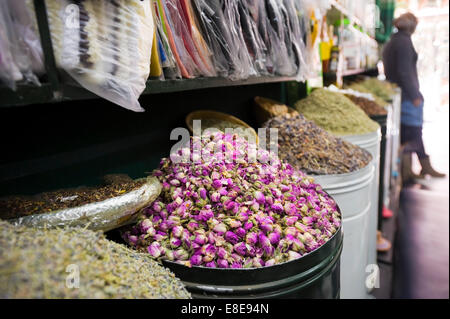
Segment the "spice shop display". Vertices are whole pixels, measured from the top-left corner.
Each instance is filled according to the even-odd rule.
[[[102,233],[88,230],[71,228],[46,230],[19,226],[13,226],[6,222],[0,220],[0,298],[92,298],[96,299],[113,298],[153,298],[157,299],[166,298],[190,298],[190,294],[185,289],[182,283],[169,271],[161,266],[146,254],[139,253],[120,244],[107,240]]]
[[[47,228],[67,226],[85,226],[90,229],[107,231],[133,222],[141,210],[154,200],[161,193],[161,186],[157,179],[152,177],[142,179],[116,182],[109,185],[96,188],[92,187],[54,191],[32,196],[14,196],[0,199],[0,218],[9,219],[12,224]]]
[[[305,116],[305,118],[312,121],[329,132],[337,136],[354,135],[360,135],[374,132],[379,129],[379,125],[368,117],[362,110],[349,99],[342,94],[320,88],[315,90],[307,97],[296,102],[295,107],[299,113]]]
[[[337,174],[342,174],[352,172],[360,169],[368,165],[372,159],[371,155],[366,151],[329,133],[312,122],[307,120],[301,115],[295,115],[288,114],[276,117],[266,122],[263,127],[278,128],[278,141],[269,141],[272,142],[278,142],[278,150],[280,159],[285,160],[293,166],[303,171],[308,174],[318,175]]]
[[[251,152],[247,151],[249,146],[246,140],[235,135],[207,131],[203,138],[194,137],[190,146],[181,149],[161,161],[160,168],[152,173],[162,182],[163,190],[160,197],[146,209],[138,224],[123,233],[123,238],[133,247],[141,251],[146,251],[155,258],[177,262],[187,266],[230,268],[248,268],[270,266],[299,258],[317,249],[329,240],[340,226],[340,215],[334,200],[302,172],[279,160],[277,156],[264,150],[255,151],[255,162],[251,161]],[[196,158],[195,148],[202,150],[203,158]],[[186,154],[193,163],[180,161]]]

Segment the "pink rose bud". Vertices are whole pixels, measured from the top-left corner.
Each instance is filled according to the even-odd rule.
[[[214,202],[219,202],[221,197],[221,195],[217,192],[215,192],[211,194],[211,201]]]
[[[235,244],[239,242],[239,237],[234,233],[230,231],[227,231],[225,234],[225,239],[229,242],[233,244]]]
[[[218,259],[217,262],[218,267],[221,268],[228,268],[229,266],[228,261],[227,261],[224,259]]]
[[[273,259],[273,258],[265,262],[265,267],[267,267],[275,265],[276,262],[275,259]]]
[[[265,202],[265,198],[264,194],[260,191],[255,191],[254,193],[254,197],[259,204],[264,204]]]
[[[247,234],[246,239],[246,243],[250,245],[255,245],[258,241],[258,235],[256,233],[252,232],[251,232]]]
[[[181,246],[182,242],[179,238],[173,237],[170,240],[170,246],[173,248],[179,248],[177,247]]]
[[[292,226],[297,222],[298,218],[297,216],[290,216],[285,218],[285,224],[288,226]]]
[[[249,230],[254,226],[252,222],[247,222],[244,224],[244,228],[247,232]]]
[[[291,250],[291,251],[288,252],[288,260],[294,260],[300,258],[301,256],[300,254]]]
[[[202,188],[199,189],[199,194],[202,199],[206,199],[207,197],[207,193],[206,189],[202,187]]]
[[[235,232],[238,237],[243,238],[246,236],[246,232],[244,228],[240,227],[236,229]]]
[[[224,223],[220,223],[216,225],[213,229],[216,233],[220,234],[224,234],[227,230],[227,228],[225,224]]]
[[[161,255],[161,247],[160,243],[156,242],[153,242],[149,247],[148,245],[148,249],[147,249],[149,253],[152,257],[157,258]]]
[[[190,258],[190,262],[192,266],[197,266],[201,264],[202,260],[202,256],[200,255],[194,255]]]
[[[136,245],[138,241],[138,237],[134,235],[129,235],[128,238],[128,242],[132,245]]]
[[[181,238],[182,235],[184,230],[182,226],[177,226],[173,227],[171,231],[172,231],[172,236],[179,238]]]
[[[269,234],[268,237],[269,240],[272,245],[276,245],[280,240],[280,234],[275,232],[273,232]]]

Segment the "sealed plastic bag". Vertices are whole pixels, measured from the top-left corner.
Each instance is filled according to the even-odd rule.
[[[268,68],[272,69],[271,64],[269,67],[269,62],[267,58],[267,48],[260,34],[256,23],[252,16],[252,9],[254,9],[254,1],[250,0],[244,0],[237,3],[239,11],[240,19],[242,30],[243,35],[247,49],[252,59],[255,69],[258,74],[265,75],[269,73]]]
[[[161,15],[159,7],[158,1],[152,0],[152,11],[155,24],[156,32],[157,30],[158,51],[162,66],[165,78],[170,79],[174,79],[182,77],[180,69],[177,63],[177,59],[172,51],[171,47],[170,42],[166,34],[167,34]],[[162,4],[161,9],[162,11]]]
[[[19,38],[22,43],[23,49],[24,47],[31,65],[32,72],[37,75],[41,75],[45,72],[44,57],[39,35],[34,7],[32,0],[7,0],[11,15],[13,25]]]
[[[191,0],[178,0],[178,4],[181,8],[183,12],[183,16],[189,32],[191,36],[196,49],[199,56],[204,69],[204,76],[216,76],[217,74],[212,61],[212,53],[199,30],[199,25],[195,15],[191,4]]]
[[[248,50],[245,42],[241,23],[241,19],[238,7],[238,1],[230,0],[223,0],[223,5],[224,15],[230,30],[233,53],[238,58],[235,62],[237,70],[241,71],[235,75],[237,79],[243,79],[257,74],[256,70],[254,69],[253,62]]]
[[[1,76],[4,82],[10,87],[15,89],[15,82],[22,80],[32,83],[36,85],[41,85],[33,71],[29,48],[25,40],[27,36],[27,26],[22,25],[23,16],[27,14],[27,9],[24,2],[22,2],[23,7],[17,7],[17,5],[9,1],[0,1],[0,13],[2,41],[1,39],[2,53],[1,68],[6,73]]]
[[[58,66],[68,72],[80,85],[100,96],[125,108],[135,111],[145,111],[139,104],[138,99],[143,90],[150,72],[150,66],[154,28],[150,0],[125,0],[107,1],[85,0],[46,0],[46,3],[55,59]]]
[[[286,22],[283,18],[282,11],[282,3],[275,0],[265,0],[266,15],[261,22],[267,24],[267,29],[269,36],[268,40],[270,44],[268,44],[274,64],[275,73],[282,75],[291,75],[296,74],[297,68],[292,58],[291,48],[289,46],[289,39],[286,39]]]

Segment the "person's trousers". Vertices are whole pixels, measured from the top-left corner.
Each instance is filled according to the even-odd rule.
[[[416,153],[420,160],[428,157],[425,151],[422,135],[422,126],[410,126],[401,124],[401,143],[404,148],[404,152],[409,153],[407,152]]]

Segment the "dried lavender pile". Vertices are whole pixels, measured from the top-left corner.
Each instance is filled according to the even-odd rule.
[[[6,222],[0,221],[0,298],[190,298],[190,294],[185,289],[181,282],[171,273],[146,255],[138,253],[122,245],[109,241],[99,232],[77,229],[62,229],[44,230],[22,227],[15,227]],[[79,288],[69,288],[66,283],[75,284],[68,276],[75,273],[72,267],[79,267]]]
[[[292,115],[288,114],[283,116],[279,116],[269,120],[263,126],[278,129],[278,154],[281,159],[286,161],[296,168],[301,170],[309,174],[319,175],[348,173],[365,167],[372,159],[370,153],[359,147],[334,136],[318,126],[311,121],[306,120],[302,115]]]
[[[306,119],[310,120],[327,131],[337,136],[354,135],[359,135],[371,133],[376,131],[380,127],[376,122],[371,120],[362,110],[349,99],[342,94],[323,89],[316,89],[306,98],[296,102],[295,107]]]

